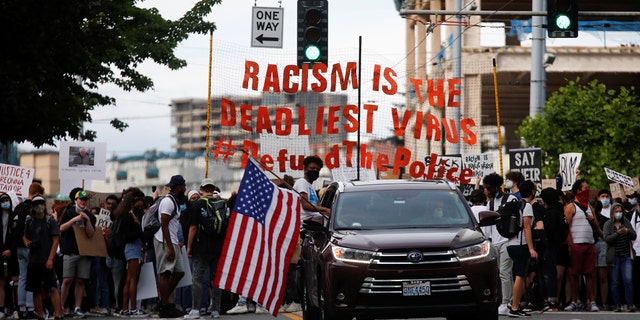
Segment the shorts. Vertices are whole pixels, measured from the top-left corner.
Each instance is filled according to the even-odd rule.
[[[568,249],[568,245],[566,244],[561,244],[557,253],[556,262],[556,266],[570,267],[571,263],[571,261]]]
[[[125,244],[124,253],[126,262],[127,261],[138,259],[140,262],[142,259],[142,241],[141,239],[137,239],[133,241]]]
[[[529,266],[530,253],[527,245],[511,245],[506,248],[509,256],[513,261],[513,274],[516,276],[526,277],[528,264]]]
[[[584,244],[574,244],[572,249],[571,260],[571,267],[569,271],[570,275],[589,275],[593,274],[595,270],[596,258],[596,249],[594,244]]]
[[[57,279],[56,275],[55,268],[50,269],[52,270],[47,269],[45,263],[28,263],[27,269],[26,286],[26,291],[33,292],[39,292],[43,289],[57,288]]]
[[[607,245],[605,241],[601,239],[596,242],[595,247],[596,245],[596,267],[607,267],[610,265],[607,265],[606,261],[606,257]]]
[[[177,244],[172,244],[175,254],[175,259],[172,261],[168,261],[167,256],[168,249],[166,243],[161,242],[154,238],[153,242],[157,264],[157,270],[158,274],[162,274],[166,272],[174,273],[179,272],[185,273],[185,266],[184,261],[181,250]]]
[[[63,278],[71,278],[90,279],[91,262],[91,258],[87,256],[83,256],[72,254],[64,254],[63,259]]]

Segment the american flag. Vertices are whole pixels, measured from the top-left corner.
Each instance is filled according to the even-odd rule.
[[[300,216],[300,203],[298,195],[292,191],[279,188],[269,180],[254,159],[250,159],[246,167],[232,212],[214,282],[219,288],[231,291],[249,298],[259,303],[276,316],[281,304],[285,288],[289,263],[299,238]]]

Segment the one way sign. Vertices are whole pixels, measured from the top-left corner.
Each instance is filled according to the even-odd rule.
[[[257,47],[282,48],[283,22],[283,8],[254,7],[253,6],[252,24],[251,47]]]

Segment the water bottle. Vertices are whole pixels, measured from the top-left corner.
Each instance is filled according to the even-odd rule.
[[[512,234],[516,232],[517,221],[515,220],[519,217],[514,216],[516,215],[512,215],[510,216],[509,229],[509,233],[511,233]]]

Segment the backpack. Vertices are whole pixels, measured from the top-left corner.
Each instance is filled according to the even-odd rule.
[[[496,211],[500,214],[496,224],[496,229],[500,235],[508,239],[515,237],[523,228],[521,220],[521,213],[526,204],[526,201],[515,199],[507,202],[508,195],[506,193],[502,198],[501,204]],[[492,199],[490,203],[492,209],[494,199]]]
[[[557,212],[551,211],[547,211],[543,220],[545,228],[547,241],[552,244],[561,244],[567,237],[569,230],[569,226],[566,220],[565,214],[561,211]]]
[[[229,212],[226,201],[227,200],[221,199],[206,198],[204,197],[200,199],[206,203],[206,209],[201,207],[202,221],[198,229],[199,233],[198,234],[199,240],[201,234],[205,236],[212,237],[221,234],[227,228]]]
[[[161,227],[161,223],[158,212],[160,204],[163,198],[168,197],[173,201],[174,205],[174,210],[171,215],[172,219],[177,213],[178,204],[174,197],[169,194],[169,195],[157,198],[154,203],[150,206],[142,217],[141,226],[143,234],[142,238],[143,242],[149,244],[155,235]]]
[[[120,253],[122,252],[126,243],[125,234],[122,225],[123,218],[118,218],[113,222],[106,242],[108,255],[111,257],[116,257],[121,255]]]

